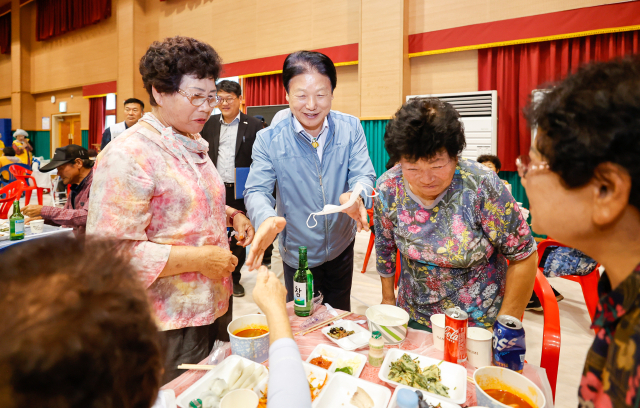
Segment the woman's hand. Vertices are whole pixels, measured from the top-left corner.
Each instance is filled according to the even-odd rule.
[[[243,214],[236,214],[233,219],[233,228],[238,234],[236,237],[238,241],[238,245],[245,247],[249,245],[253,240],[255,233],[254,229],[249,219]]]
[[[272,244],[276,237],[286,226],[286,220],[282,217],[269,217],[260,225],[254,237],[250,252],[245,263],[249,268],[250,271],[259,267],[262,263],[263,256],[266,249]]]
[[[359,232],[364,229],[365,231],[369,231],[369,224],[367,221],[367,213],[363,201],[360,195],[352,206],[342,211],[348,215],[356,221],[357,227],[357,231]],[[339,200],[341,204],[347,203],[351,197],[352,192],[346,192],[340,196]]]
[[[230,275],[234,270],[238,263],[238,259],[229,250],[213,245],[209,245],[201,248],[205,249],[204,266],[200,271],[203,274],[211,279],[217,279],[230,276]]]
[[[252,293],[253,298],[255,302],[260,308],[267,318],[270,334],[270,344],[281,338],[293,338],[292,332],[286,308],[286,298],[287,290],[274,273],[269,271],[265,266],[260,266],[257,278],[256,285]]]

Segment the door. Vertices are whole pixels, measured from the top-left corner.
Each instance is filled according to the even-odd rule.
[[[59,148],[70,144],[82,145],[82,141],[80,115],[73,115],[71,116],[64,116],[60,117],[64,120],[59,121]]]

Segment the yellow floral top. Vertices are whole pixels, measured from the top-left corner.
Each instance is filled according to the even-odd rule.
[[[374,221],[376,236],[377,270],[380,276],[394,276],[397,248],[401,255],[402,273],[399,283],[397,305],[407,311],[412,319],[430,328],[430,315],[443,313],[448,308],[458,306],[470,315],[469,325],[492,327],[503,300],[506,280],[507,260],[515,261],[527,258],[536,250],[536,244],[529,227],[519,210],[515,200],[495,173],[472,160],[460,159],[451,184],[428,209],[409,189],[403,177],[401,166],[397,165],[381,176],[377,183],[377,195],[374,205]]]

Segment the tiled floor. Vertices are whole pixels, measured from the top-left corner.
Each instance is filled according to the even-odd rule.
[[[590,322],[580,287],[577,283],[561,279],[554,279],[549,282],[566,297],[559,304],[561,323],[561,337],[562,341],[555,402],[557,407],[577,407],[577,391],[586,354],[592,342],[593,333],[589,328]],[[370,234],[363,232],[356,235],[355,258],[352,297],[352,311],[363,315],[368,305],[380,304],[381,299],[380,280],[375,270],[375,250],[364,275],[361,271]],[[527,344],[527,362],[539,365],[542,341],[543,317],[541,312],[526,312],[524,322]],[[246,296],[234,299],[234,317],[259,311],[252,299],[251,292],[255,284],[255,273],[250,273],[244,268],[241,281],[247,292]],[[276,247],[273,254],[272,269],[282,279],[282,262]]]

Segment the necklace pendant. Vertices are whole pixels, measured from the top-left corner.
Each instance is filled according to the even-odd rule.
[[[318,142],[314,140],[312,143],[312,146],[316,149],[318,148],[319,144]]]

